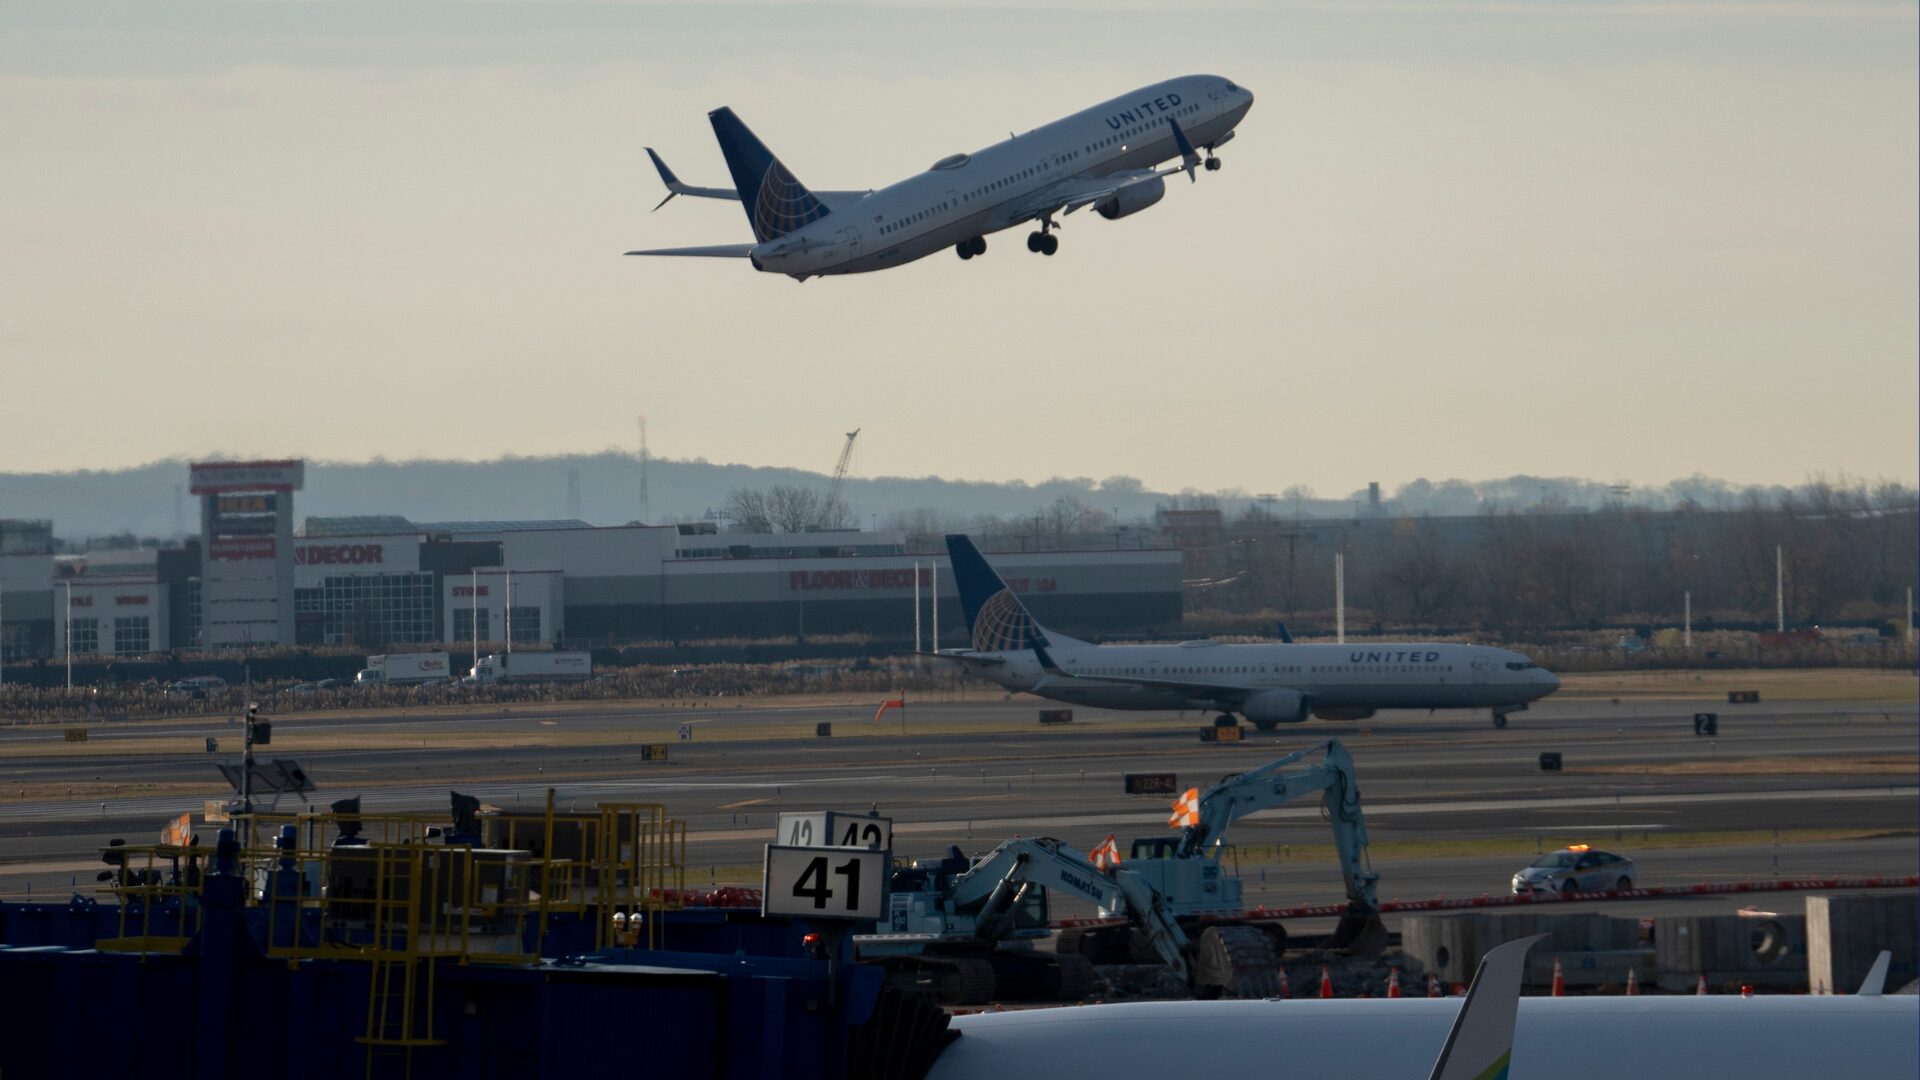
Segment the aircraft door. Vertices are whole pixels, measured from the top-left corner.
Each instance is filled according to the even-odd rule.
[[[1476,686],[1482,686],[1488,682],[1489,670],[1489,662],[1482,658],[1477,658],[1471,661],[1471,681]]]
[[[846,248],[848,261],[857,260],[861,254],[861,236],[858,226],[849,226],[839,231]]]

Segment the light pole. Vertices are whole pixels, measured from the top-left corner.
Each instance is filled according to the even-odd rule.
[[[62,583],[65,589],[65,648],[66,690],[70,692],[72,685],[73,637],[71,580]]]

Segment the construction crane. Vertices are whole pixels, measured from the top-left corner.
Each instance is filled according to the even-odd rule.
[[[833,472],[826,499],[821,508],[821,523],[825,524],[837,516],[836,511],[840,504],[841,492],[845,476],[849,468],[855,441],[861,429],[856,429],[846,434],[845,442]]]
[[[1226,828],[1250,813],[1277,807],[1306,795],[1320,793],[1338,856],[1349,906],[1324,946],[1372,954],[1385,946],[1388,937],[1380,919],[1376,890],[1378,875],[1369,868],[1367,834],[1352,757],[1338,740],[1328,739],[1245,772],[1224,778],[1203,792],[1189,791],[1176,806],[1187,803],[1187,819],[1177,835],[1135,839],[1124,867],[1148,880],[1169,910],[1187,925],[1231,926],[1258,930],[1270,940],[1276,957],[1285,951],[1288,936],[1280,922],[1245,918],[1241,880],[1221,872]],[[1059,949],[1083,954],[1097,963],[1122,960],[1137,949],[1130,946],[1126,927],[1095,927],[1064,932]],[[1321,760],[1297,768],[1300,762],[1317,753]],[[1102,908],[1102,914],[1117,915],[1125,911]]]

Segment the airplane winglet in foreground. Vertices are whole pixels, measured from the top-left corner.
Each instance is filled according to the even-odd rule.
[[[1252,93],[1219,76],[1191,75],[1148,86],[976,152],[945,156],[924,172],[875,191],[810,190],[725,106],[708,115],[734,183],[731,189],[684,184],[651,147],[646,149],[668,192],[655,211],[678,195],[740,201],[753,231],[754,242],[629,251],[628,255],[746,258],[757,269],[798,278],[885,270],[951,247],[963,261],[986,253],[986,235],[1034,221],[1039,228],[1028,236],[1028,251],[1051,256],[1058,250],[1057,218],[1091,205],[1104,219],[1116,220],[1152,206],[1165,195],[1165,176],[1221,168],[1215,149],[1229,141],[1253,103]],[[1176,159],[1179,165],[1163,170],[1160,163]]]
[[[1342,720],[1366,719],[1379,709],[1490,708],[1495,725],[1505,727],[1508,715],[1557,690],[1560,681],[1520,653],[1494,647],[1443,642],[1377,642],[1336,644],[1226,644],[1206,640],[1167,645],[1095,645],[1043,628],[965,534],[946,537],[955,585],[970,634],[969,648],[936,654],[1008,689],[1090,707],[1138,710],[1210,710],[1243,718],[1264,730],[1314,717]]]

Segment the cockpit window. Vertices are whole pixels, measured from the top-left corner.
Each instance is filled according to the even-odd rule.
[[[1530,669],[1538,666],[1532,662],[1524,661],[1508,662],[1504,665],[1508,669],[1517,671]]]
[[[1240,88],[1231,81],[1226,81],[1226,89],[1230,92],[1238,92]]]

